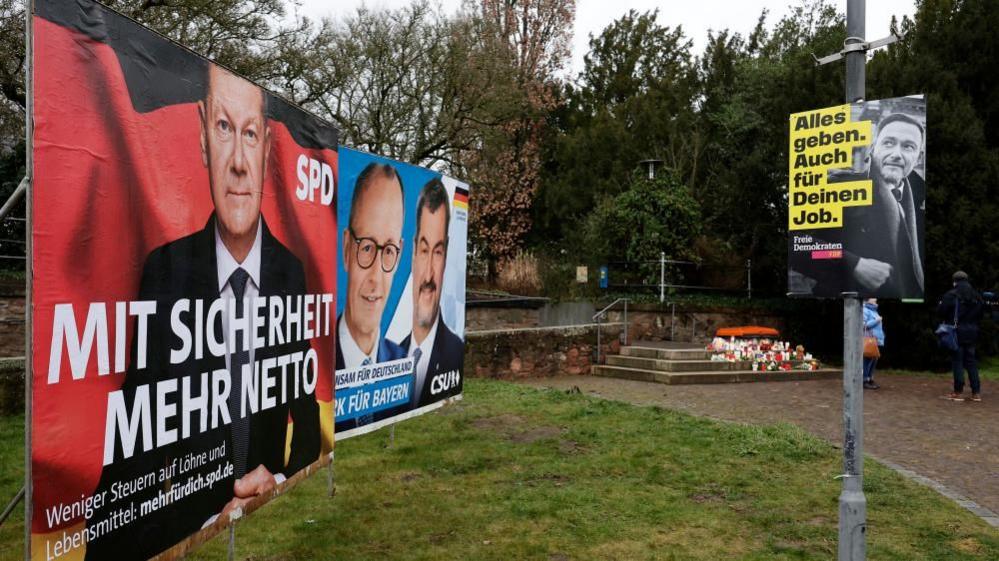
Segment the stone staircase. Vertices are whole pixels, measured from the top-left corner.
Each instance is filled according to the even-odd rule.
[[[768,372],[752,371],[752,362],[731,362],[711,361],[709,352],[701,348],[663,348],[638,345],[621,347],[620,355],[606,355],[606,364],[592,365],[591,374],[599,376],[676,385],[681,384],[702,384],[833,379],[841,379],[842,371],[835,369],[822,369],[811,371],[797,370]]]

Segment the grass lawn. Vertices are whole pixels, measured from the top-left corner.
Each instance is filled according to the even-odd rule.
[[[724,424],[657,408],[640,407],[550,390],[537,390],[501,382],[470,380],[462,403],[396,426],[396,446],[386,449],[388,430],[336,444],[337,497],[328,499],[326,475],[318,474],[240,523],[236,530],[238,559],[432,560],[646,560],[828,560],[836,557],[839,482],[832,478],[842,470],[839,451],[789,425],[754,427]],[[952,502],[868,460],[865,481],[869,514],[868,553],[871,560],[999,560],[999,533]],[[0,418],[1,497],[11,497],[19,487],[22,418]],[[0,529],[2,559],[19,557],[23,521],[18,513]],[[226,542],[223,536],[198,549],[191,559],[225,559]]]
[[[875,375],[886,374],[909,376],[917,375],[933,377],[942,381],[942,391],[947,391],[953,378],[950,370],[942,372],[916,371],[887,369],[883,371],[879,369]],[[999,381],[999,357],[988,356],[979,359],[979,373],[981,381]],[[983,383],[983,392],[994,393],[992,389],[984,387]],[[965,375],[965,382],[967,388],[969,383],[966,372]]]

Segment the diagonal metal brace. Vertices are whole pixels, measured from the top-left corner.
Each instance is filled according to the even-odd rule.
[[[17,204],[26,192],[29,181],[28,177],[26,176],[21,181],[19,185],[0,209],[0,220],[3,220]]]
[[[822,57],[817,57],[813,52],[812,56],[816,66],[820,66],[841,60],[848,54],[854,52],[864,52],[883,47],[896,42],[904,38],[905,33],[892,29],[891,35],[880,39],[868,42],[863,42],[860,38],[854,37],[848,37],[844,43],[844,47],[840,52]]]
[[[24,497],[27,488],[23,485],[17,494],[10,502],[4,510],[2,514],[0,514],[0,524],[4,524],[3,523],[13,511],[17,504],[21,502]]]

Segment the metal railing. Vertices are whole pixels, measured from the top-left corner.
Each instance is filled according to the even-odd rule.
[[[609,310],[620,302],[624,302],[624,343],[628,344],[628,330],[627,305],[630,298],[619,298],[596,313],[592,318],[597,324],[596,364],[600,364],[601,334],[602,328],[601,321],[606,315]]]
[[[714,292],[736,294],[743,294],[751,300],[753,291],[752,280],[752,261],[748,259],[741,265],[717,265],[705,264],[694,261],[667,258],[665,252],[661,252],[659,259],[638,261],[611,261],[607,263],[608,281],[606,288],[622,291],[641,291],[645,292],[658,291],[660,303],[665,303],[670,295],[675,292]]]

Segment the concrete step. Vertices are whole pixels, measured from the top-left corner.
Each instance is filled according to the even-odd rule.
[[[624,356],[669,360],[705,360],[710,358],[710,353],[706,350],[701,348],[681,349],[667,349],[651,347],[633,346],[625,346],[620,349],[620,354]]]
[[[590,371],[593,375],[623,379],[661,383],[671,385],[733,383],[821,380],[828,379],[838,379],[842,377],[842,371],[834,369],[823,369],[812,371],[789,371],[763,372],[747,370],[717,371],[667,372],[609,365],[594,365]]]
[[[649,358],[621,355],[607,355],[607,365],[670,372],[711,371],[751,370],[752,362],[736,362],[701,360],[670,360],[655,358]]]

